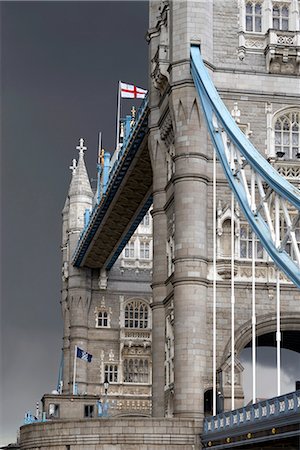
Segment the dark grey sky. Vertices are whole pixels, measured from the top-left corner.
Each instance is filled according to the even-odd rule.
[[[148,4],[143,2],[1,2],[1,113],[2,139],[1,143],[2,239],[1,265],[2,269],[2,339],[1,408],[2,416],[1,445],[15,439],[15,432],[22,420],[25,410],[34,408],[36,401],[56,386],[62,340],[62,322],[59,302],[60,298],[61,263],[60,249],[61,229],[61,213],[70,178],[69,166],[73,157],[77,157],[76,147],[79,137],[85,137],[88,148],[86,159],[91,177],[95,177],[95,170],[98,132],[102,129],[104,149],[112,150],[115,142],[116,90],[118,79],[147,88],[148,50],[145,39],[148,23]]]

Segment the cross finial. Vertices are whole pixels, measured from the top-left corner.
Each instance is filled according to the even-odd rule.
[[[76,147],[77,150],[79,150],[79,155],[82,156],[83,156],[85,150],[87,150],[87,147],[84,146],[84,140],[85,139],[81,138],[79,140],[79,146]]]
[[[76,159],[74,159],[72,160],[72,164],[73,165],[69,166],[69,168],[72,172],[73,175],[74,173],[75,172],[77,167],[77,163]]]

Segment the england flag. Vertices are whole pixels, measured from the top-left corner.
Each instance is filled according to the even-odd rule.
[[[120,85],[121,97],[124,98],[141,98],[141,99],[145,98],[146,94],[147,94],[147,90],[143,89],[139,87],[121,82],[120,81]]]
[[[76,354],[77,358],[81,359],[87,362],[91,362],[92,360],[92,355],[87,352],[83,350],[78,347],[77,348],[77,352]]]

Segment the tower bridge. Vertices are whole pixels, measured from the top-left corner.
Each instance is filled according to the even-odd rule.
[[[62,308],[64,319],[64,368],[61,391],[43,397],[44,423],[28,424],[21,429],[21,445],[23,449],[36,448],[104,449],[109,448],[128,449],[274,448],[296,449],[299,436],[299,393],[293,380],[292,392],[282,392],[282,348],[300,353],[299,346],[291,336],[300,331],[300,197],[299,193],[300,163],[299,1],[287,0],[279,4],[272,1],[164,1],[149,2],[149,56],[151,64],[149,94],[121,148],[117,148],[109,167],[104,163],[101,186],[96,194],[91,191],[81,146],[63,212],[63,273]],[[276,358],[275,397],[258,401],[257,360],[256,348],[261,342],[270,343],[275,335]],[[247,405],[242,377],[241,352],[250,345],[252,352],[251,404]],[[79,360],[75,377],[76,350],[78,346],[93,356],[95,364]],[[151,216],[137,227],[152,202]],[[153,243],[146,231],[151,222],[153,226]],[[103,404],[109,407],[108,417],[103,412]],[[153,267],[149,256],[153,244]]]

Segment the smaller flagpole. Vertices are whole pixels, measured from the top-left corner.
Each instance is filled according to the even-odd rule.
[[[77,349],[77,345],[75,345],[74,352],[74,357],[73,374],[73,395],[75,395],[75,390],[76,374],[76,363]]]
[[[101,192],[100,180],[101,170],[101,156],[102,138],[102,134],[103,133],[99,132],[98,150],[97,163],[97,197],[96,195],[97,200],[97,204],[99,204],[100,200]]]
[[[117,108],[117,125],[116,146],[116,150],[118,150],[119,146],[119,142],[120,124],[120,106],[121,88],[120,90],[121,83],[119,80],[118,85],[118,91]]]

